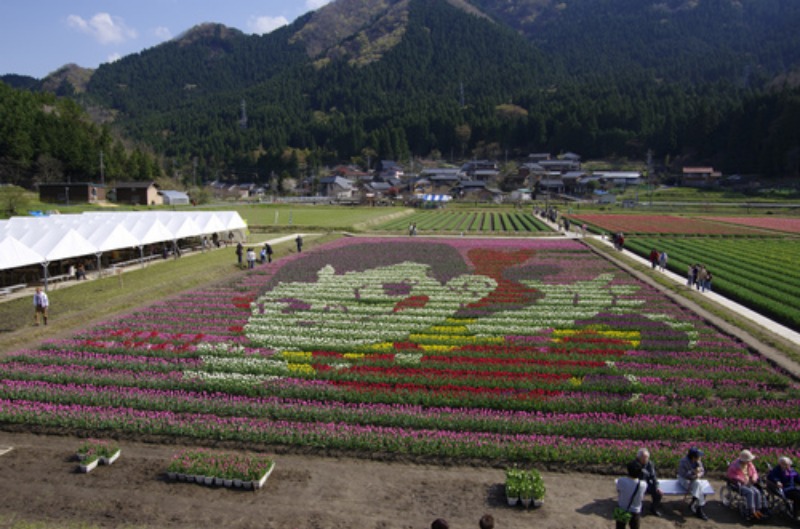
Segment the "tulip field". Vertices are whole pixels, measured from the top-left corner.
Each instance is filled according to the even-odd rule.
[[[507,234],[526,234],[552,231],[548,226],[529,212],[510,210],[486,211],[476,211],[440,210],[432,211],[420,210],[411,215],[382,224],[377,229],[383,231],[405,231],[411,223],[416,225],[419,232],[432,233]]]
[[[770,237],[754,238],[671,237],[665,236],[636,236],[628,239],[626,247],[646,258],[653,247],[669,254],[668,266],[673,271],[685,276],[689,265],[696,263],[703,263],[713,273],[712,289],[793,328],[800,328],[800,239]]]
[[[744,225],[740,223],[726,222],[712,218],[683,217],[667,215],[638,215],[616,214],[577,214],[568,216],[575,223],[586,223],[591,226],[593,231],[622,232],[627,236],[635,234],[669,234],[730,236],[741,235],[761,236],[768,232],[757,225]]]
[[[707,468],[719,469],[744,447],[772,462],[780,455],[800,458],[800,389],[798,383],[746,347],[572,240],[432,239],[391,238],[345,238],[255,269],[242,278],[165,300],[59,340],[7,356],[0,363],[0,422],[108,437],[175,436],[203,441],[234,441],[246,446],[284,445],[364,453],[511,463],[616,464],[629,460],[639,446],[648,446],[662,469],[673,468],[691,445],[704,449]]]

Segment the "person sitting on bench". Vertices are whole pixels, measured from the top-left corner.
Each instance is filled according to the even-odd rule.
[[[651,514],[658,517],[662,517],[662,513],[659,509],[663,494],[662,490],[659,487],[659,483],[654,463],[650,458],[650,451],[646,448],[640,448],[637,452],[636,458],[628,464],[641,476],[641,479],[647,483],[647,489],[646,494],[651,495],[652,499],[650,510]]]
[[[701,459],[704,453],[697,448],[693,447],[688,451],[686,456],[680,460],[678,470],[678,478],[679,484],[683,487],[691,494],[692,498],[690,505],[690,509],[698,517],[704,520],[709,520],[704,511],[705,501],[705,495],[702,490],[702,486],[700,479],[704,474],[704,469]]]

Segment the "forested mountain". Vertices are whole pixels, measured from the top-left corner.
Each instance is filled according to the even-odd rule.
[[[127,180],[131,175],[142,179],[153,178],[161,173],[156,157],[140,149],[126,149],[120,141],[113,138],[108,128],[95,125],[81,107],[69,98],[60,98],[48,93],[36,93],[29,90],[18,90],[0,82],[0,183],[9,183],[29,187],[37,182],[86,181],[100,181],[100,157],[103,152],[104,177],[110,180]]]
[[[657,159],[707,163],[726,171],[781,176],[800,175],[800,92],[788,83],[800,69],[800,2],[793,0],[581,0],[337,0],[266,36],[250,36],[218,24],[194,28],[175,40],[96,69],[78,100],[112,109],[117,126],[163,155],[164,168],[187,167],[196,159],[202,177],[245,173],[248,179],[312,173],[317,165],[351,159],[406,158],[427,155],[492,157],[524,155],[531,151],[578,152],[585,157],[620,156],[643,158],[649,149]],[[61,82],[60,93],[71,91]]]

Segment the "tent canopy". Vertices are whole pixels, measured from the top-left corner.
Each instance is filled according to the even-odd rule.
[[[74,215],[56,215],[44,217],[14,217],[6,221],[0,221],[0,270],[8,269],[85,256],[115,250],[169,242],[186,238],[199,237],[213,233],[234,232],[243,237],[247,225],[237,212],[230,211],[178,212],[148,212],[90,212]]]

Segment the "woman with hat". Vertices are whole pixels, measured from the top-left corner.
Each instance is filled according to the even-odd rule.
[[[704,453],[693,446],[689,450],[686,456],[679,461],[678,478],[679,484],[691,494],[692,498],[690,505],[690,509],[694,512],[696,516],[704,520],[709,519],[704,511],[705,501],[705,496],[702,491],[702,485],[700,481],[704,474],[704,469],[701,459]]]
[[[790,458],[786,457],[780,457],[778,461],[778,465],[772,468],[767,477],[767,483],[771,490],[775,491],[780,495],[793,502],[793,509],[792,516],[797,517],[800,504],[800,477],[797,472],[792,467],[792,462]]]
[[[741,451],[737,459],[731,463],[726,474],[726,478],[733,484],[738,485],[740,492],[744,498],[747,509],[747,518],[759,520],[765,517],[764,508],[764,499],[760,489],[758,488],[759,476],[754,464],[752,462],[756,457],[747,449]]]

